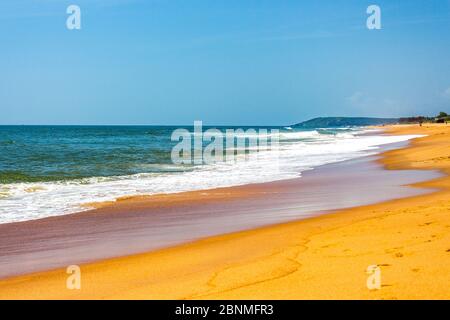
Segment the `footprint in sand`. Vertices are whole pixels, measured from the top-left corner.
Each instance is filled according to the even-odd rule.
[[[427,222],[423,224],[418,225],[421,227],[428,226],[434,223],[435,222]]]

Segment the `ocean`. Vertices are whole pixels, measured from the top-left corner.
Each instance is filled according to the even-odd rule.
[[[0,223],[17,222],[84,211],[90,208],[85,205],[95,202],[112,201],[124,196],[163,194],[274,181],[301,177],[302,172],[324,165],[374,154],[384,145],[408,140],[418,136],[387,136],[376,130],[356,127],[346,128],[320,128],[308,130],[298,130],[287,127],[256,127],[255,129],[279,130],[279,143],[276,149],[263,151],[257,161],[238,161],[234,163],[192,164],[174,164],[171,159],[171,151],[178,141],[171,141],[172,132],[181,127],[163,126],[0,126]],[[203,127],[203,131],[216,128],[222,131],[239,127]],[[183,127],[192,133],[193,127]],[[273,165],[276,161],[276,171]]]

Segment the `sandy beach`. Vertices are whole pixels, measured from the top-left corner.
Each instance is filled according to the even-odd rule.
[[[450,261],[450,125],[427,125],[421,126],[387,126],[386,132],[397,134],[423,134],[427,137],[413,140],[409,147],[385,152],[378,161],[389,170],[438,170],[443,173],[442,177],[412,185],[408,189],[424,188],[435,192],[338,211],[302,220],[216,236],[147,253],[115,258],[81,265],[82,279],[82,290],[67,290],[66,285],[67,274],[65,268],[13,277],[0,281],[0,299],[422,299],[450,299]],[[375,264],[381,268],[381,290],[369,290],[366,285],[367,267]],[[73,217],[55,217],[28,224],[29,229],[50,230],[49,226],[59,219],[75,224]],[[255,195],[255,189],[248,188],[225,198],[239,202]],[[19,223],[4,227],[9,233],[2,233],[5,238],[21,228]],[[145,198],[133,203],[134,209],[150,206]],[[100,222],[111,209],[100,208],[97,217]],[[217,191],[208,201],[223,200],[224,195]],[[10,257],[23,254],[11,248]],[[185,199],[183,204],[190,207],[196,204]],[[92,247],[93,255],[102,247]],[[251,201],[258,201],[261,193],[257,196]],[[206,202],[205,198],[196,201]],[[138,225],[142,220],[136,219]]]

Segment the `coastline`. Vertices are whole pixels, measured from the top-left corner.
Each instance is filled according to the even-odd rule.
[[[343,209],[432,192],[426,189],[410,188],[406,185],[438,177],[438,172],[384,170],[377,160],[379,155],[372,155],[320,166],[305,172],[298,178],[271,182],[164,195],[133,197],[119,200],[112,205],[103,203],[96,209],[78,213],[16,223],[0,224],[0,279],[37,272],[45,271],[141,253],[145,253],[195,241],[200,239],[305,219]],[[379,152],[406,146],[406,142],[382,145]]]
[[[212,237],[182,245],[149,253],[107,260],[82,266],[83,288],[78,292],[65,289],[66,270],[57,270],[18,277],[0,282],[0,298],[67,298],[80,299],[121,298],[161,299],[218,298],[250,299],[355,298],[367,299],[376,298],[449,298],[447,286],[450,277],[448,243],[450,231],[449,178],[450,158],[442,152],[450,145],[450,130],[447,126],[401,127],[395,126],[387,128],[388,132],[399,133],[423,133],[431,135],[413,141],[408,148],[386,151],[380,161],[387,169],[422,169],[442,171],[447,176],[415,185],[440,190],[433,193],[340,211],[309,219]],[[367,266],[376,264],[382,267],[383,286],[381,290],[369,291],[365,286]]]
[[[158,127],[129,127],[125,130],[117,127],[97,128],[52,127],[45,129],[23,128],[23,132],[17,128],[9,133],[13,139],[12,150],[6,150],[5,154],[18,152],[23,160],[17,164],[15,171],[2,173],[0,188],[0,224],[22,222],[78,213],[113,202],[114,206],[127,200],[148,200],[153,203],[160,195],[177,194],[198,191],[283,181],[299,178],[304,172],[330,164],[379,153],[384,147],[394,143],[404,143],[418,135],[396,136],[383,135],[362,127],[354,128],[302,130],[285,130],[276,135],[279,141],[273,149],[263,150],[245,160],[242,154],[232,158],[237,161],[197,164],[192,163],[182,164],[172,163],[171,149],[177,146],[170,139],[172,127],[162,129]],[[33,145],[33,135],[42,144],[47,146],[42,155]],[[96,147],[91,149],[82,144],[86,134]],[[59,150],[58,138],[68,139],[63,150]],[[56,138],[48,139],[47,130],[54,131]],[[6,158],[2,166],[11,166]],[[104,153],[108,154],[107,159],[99,156]],[[45,158],[50,162],[47,168]],[[274,136],[270,134],[263,139]],[[172,196],[163,198],[171,200]],[[72,149],[76,154],[67,151]],[[117,144],[116,138],[121,142]]]

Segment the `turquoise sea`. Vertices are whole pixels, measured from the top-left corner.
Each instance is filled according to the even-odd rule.
[[[286,127],[256,127],[255,129],[279,130],[279,145],[277,149],[264,152],[258,161],[248,161],[202,165],[185,164],[175,165],[171,159],[171,151],[178,141],[171,141],[172,132],[181,127],[167,126],[0,126],[0,223],[20,221],[76,212],[87,209],[82,204],[100,201],[110,201],[122,196],[179,192],[272,181],[300,177],[302,172],[324,164],[336,162],[376,153],[380,145],[407,140],[414,136],[385,136],[363,128],[334,128],[306,130],[297,130]],[[214,127],[220,130],[239,128],[235,127]],[[183,127],[192,133],[193,127]]]

